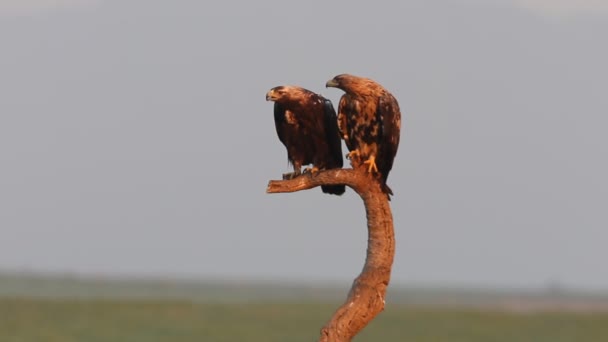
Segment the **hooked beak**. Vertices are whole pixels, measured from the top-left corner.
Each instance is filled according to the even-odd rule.
[[[271,89],[266,95],[266,101],[273,101],[275,100],[274,95],[274,93]]]
[[[331,87],[337,87],[339,86],[338,82],[334,79],[332,79],[326,82],[326,88]]]

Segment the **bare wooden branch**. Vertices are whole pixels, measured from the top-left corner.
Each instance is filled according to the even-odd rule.
[[[344,184],[351,188],[361,197],[364,202],[366,212],[368,229],[368,244],[366,261],[361,274],[354,281],[346,301],[334,314],[330,321],[322,328],[319,342],[348,342],[359,332],[379,313],[384,309],[386,292],[390,277],[395,250],[393,219],[387,195],[381,191],[380,184],[365,171],[349,169],[336,169],[319,172],[313,175],[305,174],[291,180],[277,181],[270,181],[266,193],[290,193],[313,188],[323,185],[331,185]]]

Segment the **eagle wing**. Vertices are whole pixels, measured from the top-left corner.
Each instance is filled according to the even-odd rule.
[[[348,126],[348,119],[349,115],[351,115],[354,108],[352,101],[349,98],[347,94],[346,94],[341,97],[338,108],[337,123],[340,136],[344,140],[348,150],[351,151],[355,148],[350,139],[350,130],[351,130]]]
[[[378,168],[383,177],[385,182],[389,172],[392,168],[393,162],[397,152],[400,136],[401,114],[397,100],[389,93],[384,93],[379,99],[377,109],[377,116],[380,121],[381,135],[379,139],[380,149],[379,154],[381,155],[378,161]]]
[[[286,123],[285,114],[285,108],[280,104],[276,102],[274,104],[274,118],[276,131],[280,141],[285,145],[286,144],[286,140],[284,128],[284,124]]]
[[[343,165],[342,149],[341,144],[341,134],[339,131],[339,124],[334,107],[329,99],[323,99],[324,121],[326,134],[326,138],[332,159],[335,164],[330,167],[342,167]]]

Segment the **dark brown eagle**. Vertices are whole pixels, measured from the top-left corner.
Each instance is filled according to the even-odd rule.
[[[279,139],[286,147],[289,161],[293,166],[295,172],[283,175],[283,178],[288,179],[301,175],[301,167],[308,164],[312,164],[311,172],[327,169],[339,168],[343,167],[343,161],[340,135],[338,131],[336,114],[331,101],[309,90],[296,86],[278,86],[270,90],[266,95],[266,101],[274,101],[274,117],[276,129]],[[345,185],[335,185],[333,186],[322,186],[322,192],[331,194],[340,195],[345,192]]]
[[[346,92],[340,99],[338,110],[338,124],[340,133],[349,151],[348,157],[355,168],[367,165],[368,172],[379,175],[383,191],[388,195],[392,195],[392,191],[386,183],[390,171],[399,145],[401,117],[399,106],[397,101],[392,94],[379,84],[371,79],[345,74],[341,74],[328,81],[325,87],[336,87]]]

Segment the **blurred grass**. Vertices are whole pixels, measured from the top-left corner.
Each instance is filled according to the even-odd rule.
[[[190,341],[228,342],[239,341],[265,342],[284,341],[315,341],[322,326],[337,307],[338,303],[318,302],[299,302],[217,303],[194,302],[182,300],[138,300],[62,299],[0,298],[0,342],[57,342],[88,341],[92,342],[127,341],[131,342]],[[434,308],[415,308],[403,305],[390,305],[354,341],[405,341],[436,342],[440,341],[551,342],[603,342],[608,341],[608,313],[534,313],[518,314],[487,310]]]
[[[339,286],[320,286],[312,284],[291,284],[181,281],[175,280],[89,278],[32,274],[4,274],[0,273],[0,342],[98,342],[123,341],[128,342],[195,341],[216,342],[249,341],[256,342],[293,341],[316,341],[321,328],[346,296],[350,283]],[[402,289],[394,286],[389,289],[388,307],[353,341],[405,341],[438,342],[444,341],[537,342],[608,342],[608,298],[606,294],[572,293],[561,291],[514,291],[423,289]]]

